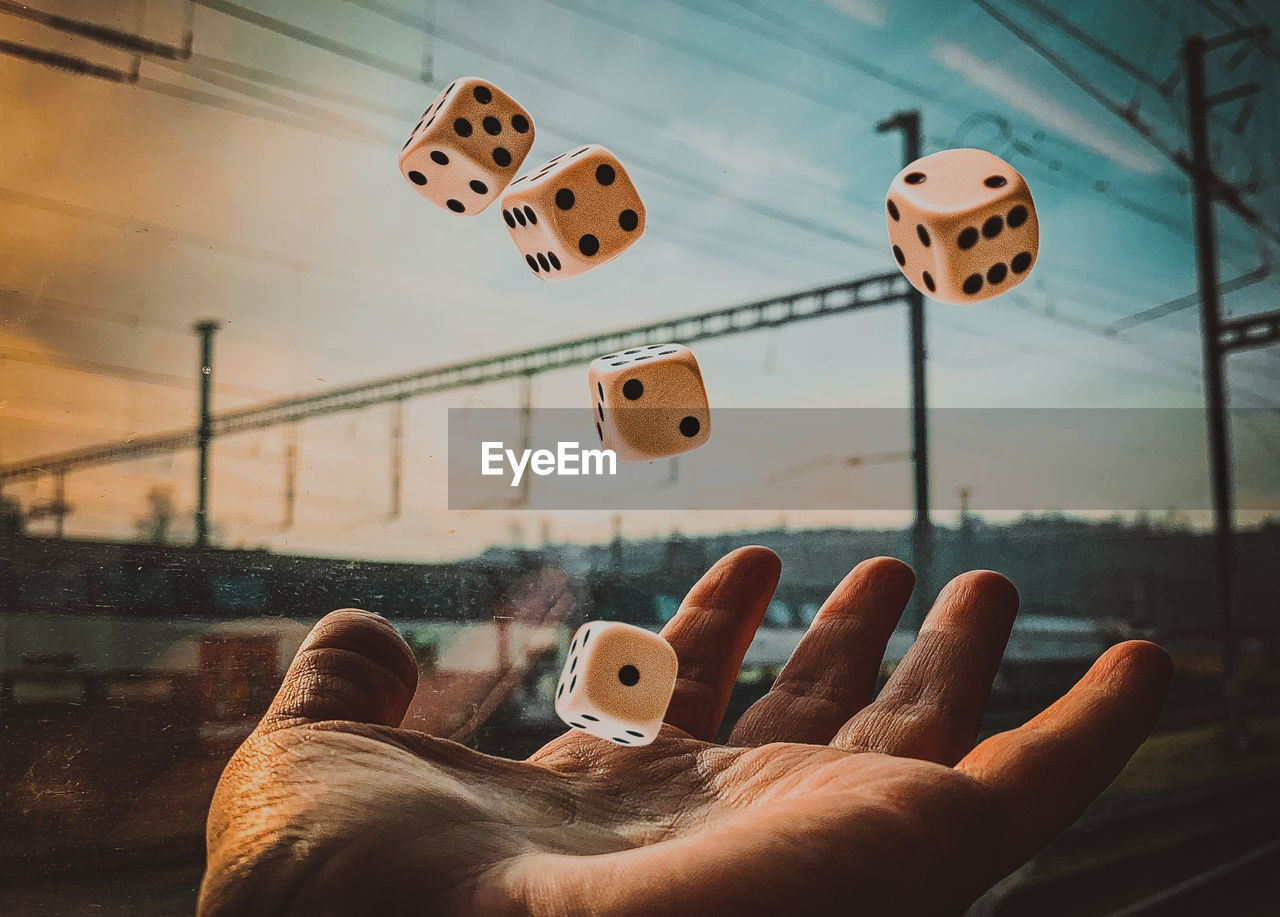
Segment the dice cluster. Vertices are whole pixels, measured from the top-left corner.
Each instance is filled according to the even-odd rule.
[[[512,239],[532,274],[545,281],[577,276],[616,257],[632,245],[645,230],[645,208],[619,159],[602,145],[589,145],[557,155],[533,172],[512,179],[533,146],[535,131],[531,115],[507,93],[480,77],[456,79],[430,103],[398,155],[401,172],[424,198],[464,217],[481,213],[500,195],[502,215]],[[1038,254],[1038,221],[1030,192],[1021,175],[998,156],[976,149],[952,149],[926,156],[908,165],[893,179],[885,202],[891,251],[901,271],[920,292],[947,303],[972,303],[989,299],[1019,284],[1028,274]]]
[[[645,209],[622,163],[605,147],[591,144],[556,156],[537,169],[512,180],[533,146],[535,132],[532,117],[517,101],[489,82],[473,77],[456,80],[437,96],[415,126],[399,155],[400,172],[425,199],[458,215],[475,216],[497,200],[512,240],[534,276],[547,281],[577,276],[620,255],[645,231]],[[902,273],[917,290],[941,302],[972,303],[992,298],[1025,280],[1038,255],[1038,218],[1024,178],[1000,158],[979,149],[941,151],[914,161],[893,178],[885,203],[891,252]],[[689,347],[674,343],[647,345],[606,354],[591,363],[588,371],[595,429],[600,442],[626,463],[677,455],[704,444],[710,435],[710,410],[701,371]],[[677,655],[662,637],[629,624],[592,620],[575,633],[555,697],[555,712],[570,726],[620,745],[647,745],[655,739],[674,690]]]
[[[645,208],[622,163],[604,146],[590,145],[560,154],[532,173],[512,179],[532,147],[536,130],[531,115],[507,93],[483,79],[468,77],[455,80],[429,105],[398,155],[401,173],[425,199],[454,213],[469,217],[482,212],[500,195],[502,215],[517,249],[534,275],[543,280],[561,280],[581,274],[613,259],[633,244],[645,230]]]

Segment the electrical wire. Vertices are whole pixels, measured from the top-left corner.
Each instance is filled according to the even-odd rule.
[[[179,333],[186,337],[191,331],[191,324],[158,318],[145,317],[133,312],[51,298],[41,295],[29,304],[25,313],[0,319],[0,329],[19,328],[28,323],[51,314],[82,319],[87,315],[99,320],[116,323],[137,330],[148,326],[159,331]],[[6,299],[23,300],[23,294],[17,290],[0,290],[0,302]]]
[[[330,125],[338,128],[338,132],[349,133],[353,139],[367,141],[379,148],[396,142],[388,135],[382,134],[364,122],[345,117],[320,106],[310,104],[252,82],[243,80],[200,65],[180,64],[157,60],[159,65],[229,91],[241,94],[315,121],[319,125],[324,125],[328,134]]]
[[[1060,12],[1038,0],[1012,0],[1015,4],[1033,13],[1136,80],[1166,98],[1172,98],[1172,90],[1168,88],[1164,81],[1159,80],[1118,53],[1086,31],[1078,27]]]
[[[118,83],[137,83],[140,63],[135,57],[133,68],[128,72],[96,64],[81,58],[59,52],[27,46],[21,43],[0,39],[0,54],[6,55],[72,74],[92,76]]]
[[[135,233],[144,233],[193,245],[200,248],[237,255],[294,271],[329,271],[322,265],[314,264],[293,256],[261,248],[250,244],[211,236],[59,200],[0,186],[0,201],[43,210]]]
[[[502,65],[509,66],[537,79],[624,113],[633,120],[650,124],[661,130],[667,130],[667,124],[655,114],[622,102],[615,97],[570,83],[546,68],[520,60],[495,48],[473,40],[440,24],[429,24],[425,19],[391,9],[378,0],[346,0],[403,25],[426,32]],[[693,191],[732,203],[766,217],[844,244],[848,244],[880,253],[884,247],[877,242],[839,227],[801,216],[758,199],[724,191],[710,192],[708,179],[674,170],[670,164],[637,155],[631,150],[625,156],[629,166],[633,164]],[[571,127],[540,117],[537,123],[562,136],[581,139],[581,135]]]
[[[1137,343],[1118,334],[1108,334],[1105,326],[1097,326],[1074,318],[1058,309],[1047,289],[1042,288],[1048,304],[1041,308],[1036,308],[1021,294],[1008,294],[1012,303],[1027,313],[1047,321],[1085,333],[1104,338],[1153,360],[1157,357],[1150,347]],[[1189,378],[1201,380],[1202,374],[1199,368],[1193,364],[1182,361],[1165,351],[1158,358],[1162,366],[1176,368]],[[1280,408],[1275,408],[1273,399],[1256,391],[1234,384],[1231,389],[1259,407],[1276,410],[1280,414]]]
[[[51,29],[89,39],[97,43],[132,53],[176,60],[183,60],[190,56],[193,42],[193,32],[188,28],[181,47],[154,41],[143,36],[124,32],[110,27],[42,11],[10,0],[0,0],[0,13],[27,20]]]
[[[287,126],[318,135],[371,147],[384,148],[386,141],[358,135],[345,130],[336,130],[309,117],[299,117],[279,108],[260,106],[229,97],[148,77],[140,77],[135,83],[136,88],[184,101],[191,102],[228,112],[247,116],[270,124]]]
[[[674,35],[667,35],[640,22],[622,17],[570,0],[541,0],[546,4],[560,8],[686,55],[696,57],[768,87],[844,113],[856,109],[855,98],[846,93],[818,93],[808,84],[783,79],[777,76],[766,76],[745,65],[740,57],[716,53],[696,43]],[[864,110],[858,114],[870,123],[878,119]]]
[[[23,348],[0,346],[0,359],[102,376],[107,376],[137,383],[191,391],[199,387],[196,378],[97,361],[83,360],[61,355],[53,355]],[[215,390],[225,394],[256,398],[279,397],[279,392],[255,387],[226,383],[215,383]]]
[[[251,81],[345,106],[390,118],[401,122],[416,119],[418,112],[370,99],[366,97],[327,86],[281,75],[269,70],[247,66],[210,55],[194,52],[189,60],[192,65],[222,72],[246,81]]]
[[[1105,334],[1112,335],[1200,304],[1200,296],[1198,292],[1171,300],[1159,305],[1116,320],[1105,326]],[[1263,281],[1271,276],[1270,266],[1265,264],[1260,267],[1218,284],[1218,292],[1224,294],[1248,287]]]
[[[1066,35],[1083,44],[1104,59],[1136,78],[1135,93],[1126,109],[1136,115],[1138,86],[1145,85],[1157,89],[1158,97],[1172,108],[1174,101],[1171,80],[1159,81],[1147,71],[1118,56],[1103,44],[1078,27],[1063,15],[1039,0],[1011,0],[1017,5],[1037,15]],[[1215,106],[1210,106],[1207,117],[1223,128],[1239,135],[1243,131],[1245,123],[1252,114],[1256,96],[1249,96],[1241,107],[1240,113],[1234,121],[1230,120]],[[1261,168],[1258,156],[1246,143],[1244,147],[1251,174],[1235,183],[1246,189],[1256,186]],[[1180,131],[1185,129],[1185,118],[1180,110],[1174,112],[1173,121]],[[1163,16],[1159,20],[1169,25],[1168,16]]]
[[[947,101],[942,94],[911,80],[894,73],[872,62],[851,53],[846,45],[806,35],[806,40],[821,48],[831,58],[884,84],[901,90],[922,99],[942,105]],[[751,14],[786,31],[794,31],[794,21],[770,8],[761,9],[742,0],[731,0],[734,4]],[[668,0],[673,3],[724,23],[722,18],[687,0]],[[739,26],[776,41],[779,36],[766,30],[755,29],[744,22]],[[791,44],[799,50],[807,49]]]
[[[789,222],[796,223],[792,215],[784,211],[766,206],[762,209],[757,206],[757,212],[761,212],[765,215],[775,219],[782,219]],[[810,231],[816,231],[825,234],[829,234],[824,230],[830,227],[825,228],[818,224],[806,222],[802,222],[798,227]],[[652,169],[657,174],[666,176],[668,174],[665,165],[659,164],[649,163],[648,167]],[[235,6],[232,4],[225,4],[217,2],[205,2],[205,0],[197,0],[197,2],[202,2],[202,4],[217,9],[224,7],[228,7]],[[367,6],[385,6],[382,4],[377,4],[369,0],[352,0],[356,2],[360,5]],[[688,186],[696,187],[700,190],[706,191],[701,182],[695,179],[691,186],[689,182],[683,182]],[[838,235],[831,236],[834,241],[849,242],[851,239]],[[308,88],[314,91],[315,87],[313,83]],[[875,250],[879,250],[880,246],[874,246]],[[675,179],[676,183],[681,183],[679,179]],[[567,4],[560,3],[561,6],[567,6]],[[254,22],[254,24],[263,24],[260,22]],[[219,98],[219,101],[225,102],[226,101]],[[204,98],[199,101],[205,102]],[[296,37],[298,36],[290,35],[290,37]],[[369,100],[362,100],[362,102],[366,102]],[[259,74],[265,71],[258,71]],[[313,43],[315,42],[308,41],[308,43]],[[329,50],[327,46],[325,50]],[[252,19],[247,21],[253,21]]]
[[[346,0],[351,3],[406,26],[443,39],[499,63],[515,67],[539,80],[559,86],[591,100],[623,110],[629,116],[663,128],[664,124],[652,114],[620,102],[616,98],[568,83],[546,68],[528,62],[516,61],[500,50],[469,38],[447,27],[396,9],[379,0]],[[876,242],[815,220],[799,217],[792,212],[741,196],[721,193],[715,196],[796,228],[826,236],[835,241],[878,252],[883,247]],[[704,180],[675,173],[668,164],[642,161],[630,155],[627,160],[700,193],[707,193]],[[1184,225],[1136,201],[1119,198],[1119,203],[1137,214],[1184,235],[1188,232]],[[1032,150],[1023,143],[1019,151],[1032,158],[1037,158]],[[1107,193],[1095,180],[1092,185],[1101,193]],[[572,8],[570,4],[549,0],[557,5]],[[753,78],[768,81],[765,77],[748,73]],[[561,128],[562,133],[571,134],[570,130]],[[828,99],[822,104],[832,104]]]
[[[1136,133],[1173,163],[1184,169],[1188,168],[1186,157],[1159,137],[1154,129],[1134,113],[1108,97],[1079,71],[1028,31],[1016,23],[986,0],[971,0],[978,6],[1017,37],[1020,41],[1047,61],[1092,99],[1131,128]],[[1280,231],[1265,225],[1254,211],[1241,200],[1236,190],[1217,180],[1217,200],[1247,223],[1276,242],[1280,244]]]
[[[310,31],[226,0],[190,0],[197,4],[335,55],[411,82],[422,84],[430,82],[421,72],[392,60],[334,40],[322,34]]]
[[[783,41],[787,46],[810,53],[819,52],[827,59],[839,63],[846,63],[860,70],[850,59],[850,55],[840,45],[834,45],[822,37],[799,31],[794,23],[784,17],[771,16],[755,10],[740,0],[731,1],[771,22],[777,22],[780,28],[785,26],[792,34],[801,38],[803,43],[798,44],[794,41]],[[934,102],[944,111],[951,112],[956,107],[954,98],[941,95],[929,89],[919,95],[923,100]],[[1024,154],[1055,171],[1059,169],[1059,163],[1028,152],[1024,150]],[[697,5],[691,5],[689,0],[667,0],[690,9],[698,9]],[[702,10],[702,14],[726,23],[726,20],[706,10]],[[1167,182],[1173,181],[1165,176],[1156,176],[1154,181]],[[780,40],[773,31],[758,32],[767,37],[771,35]],[[1176,186],[1181,193],[1186,193],[1185,186]],[[930,137],[930,142],[940,144],[937,138]]]
[[[1095,175],[1066,167],[1057,159],[1047,159],[1025,143],[1018,142],[1017,149],[1022,155],[1043,165],[1050,176],[1063,171],[1073,173],[1096,192],[1107,195],[1118,205],[1152,222],[1190,239],[1190,231],[1183,222],[1133,199],[1115,192],[1107,183],[1098,181]],[[773,29],[761,30],[722,17],[685,0],[667,0],[673,3],[720,22],[743,28],[807,53],[820,51],[829,59],[881,79],[880,68],[867,69],[863,62],[837,46],[804,33],[798,33],[803,42],[785,41]],[[913,83],[888,76],[882,78],[889,85],[908,86],[926,101],[936,102],[945,109],[954,108],[949,98]],[[662,40],[650,31],[643,36],[685,53],[693,54],[718,65],[724,64],[721,59],[710,57],[685,43],[675,44]],[[769,22],[794,30],[794,25],[784,17],[764,13],[738,0],[733,0],[737,5]],[[835,100],[802,92],[807,99],[845,112],[850,108],[847,98]],[[617,28],[626,28],[616,17],[588,14]],[[769,77],[739,68],[739,72],[759,81],[774,85]],[[1180,193],[1186,194],[1186,186],[1166,177],[1157,177],[1160,182],[1169,182]],[[941,148],[953,145],[936,136],[929,136],[929,142]],[[546,0],[567,9],[577,9],[573,5],[559,0]],[[347,0],[362,5],[379,0]],[[1013,135],[1005,119],[1005,133]]]
[[[1208,11],[1230,28],[1240,30],[1247,28],[1246,24],[1228,13],[1212,0],[1195,0],[1201,7]],[[1280,46],[1277,46],[1274,36],[1269,35],[1265,36],[1254,34],[1248,38],[1263,54],[1274,62],[1280,63]]]

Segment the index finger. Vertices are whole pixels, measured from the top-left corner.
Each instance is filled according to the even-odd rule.
[[[761,546],[749,546],[732,551],[713,565],[688,592],[677,613],[660,633],[674,647],[679,661],[676,686],[664,721],[701,740],[713,740],[722,720],[745,652],[750,644],[768,606],[780,576],[781,562],[775,553]]]

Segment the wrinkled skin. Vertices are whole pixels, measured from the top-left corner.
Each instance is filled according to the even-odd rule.
[[[1172,671],[1166,654],[1152,643],[1132,642],[1112,647],[1068,694],[1026,725],[974,745],[982,712],[1017,609],[1016,590],[990,571],[965,574],[944,588],[911,650],[877,697],[871,696],[885,645],[913,587],[910,568],[886,557],[863,562],[832,593],[771,691],[742,716],[727,745],[713,744],[740,662],[778,581],[780,561],[764,548],[743,548],[723,558],[696,584],[663,632],[681,659],[677,687],[660,737],[648,747],[624,748],[576,731],[560,736],[523,763],[491,757],[446,740],[398,728],[417,682],[410,650],[386,620],[361,611],[338,611],[321,620],[300,650],[270,711],[228,764],[215,795],[208,822],[208,868],[201,892],[200,915],[692,915],[957,913],[1061,831],[1107,786],[1150,730]]]

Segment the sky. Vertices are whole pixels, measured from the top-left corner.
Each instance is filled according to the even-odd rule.
[[[875,133],[875,123],[900,108],[922,110],[927,150],[976,145],[1004,157],[1027,178],[1041,222],[1041,254],[1031,277],[1013,292],[974,307],[928,304],[929,398],[933,408],[1196,408],[1202,404],[1197,310],[1193,307],[1109,336],[1108,324],[1195,291],[1188,184],[1176,165],[974,2],[868,0],[654,0],[641,4],[609,0],[322,0],[304,5],[264,0],[124,0],[94,5],[97,22],[175,46],[192,33],[191,59],[140,58],[137,83],[122,83],[0,55],[0,463],[194,424],[197,318],[217,316],[216,410],[894,270],[884,231],[884,190],[902,165],[899,137]],[[519,386],[504,382],[429,396],[406,406],[404,511],[389,522],[390,409],[384,406],[225,439],[214,446],[213,523],[220,542],[315,553],[414,558],[452,557],[516,539],[603,540],[613,529],[612,513],[449,512],[445,509],[446,409],[518,406]],[[399,144],[438,91],[459,75],[483,75],[522,102],[537,126],[530,167],[589,140],[607,145],[626,166],[649,211],[645,236],[618,260],[571,281],[545,285],[529,275],[494,207],[472,220],[437,210],[414,193],[395,168]],[[894,306],[696,345],[713,408],[896,408],[908,404],[907,331],[903,309]],[[1171,89],[1148,87],[1034,12],[1039,0],[982,0],[1058,53],[1104,95],[1134,109],[1166,146],[1184,148],[1182,83],[1172,81],[1183,35],[1225,30],[1213,7],[1245,20],[1263,8],[1172,0],[1074,3],[1067,25]],[[1237,102],[1214,118],[1214,163],[1264,215],[1277,213],[1278,45],[1217,51],[1208,76],[1215,92],[1253,79],[1263,91],[1245,119]],[[171,488],[185,527],[194,501],[194,455],[182,453],[73,473],[67,533],[87,537],[130,537],[150,487]],[[744,529],[777,522],[777,513],[628,511],[619,525],[626,536]],[[1230,358],[1232,406],[1280,409],[1280,347]],[[0,17],[0,37],[128,72],[135,58],[13,17]],[[1218,208],[1224,280],[1274,262],[1277,244]],[[537,407],[587,407],[583,367],[539,375],[532,385]],[[1238,458],[1252,467],[1280,457],[1276,423],[1248,421],[1233,429]],[[789,524],[903,524],[901,511],[788,513]],[[1275,277],[1224,296],[1225,312],[1240,315],[1276,308]],[[295,519],[283,526],[284,453],[292,437],[301,456]],[[29,507],[52,496],[49,478],[8,486]],[[83,18],[83,5],[40,0],[34,7]],[[1184,457],[1190,471],[1206,474],[1203,445]],[[910,487],[908,465],[886,486]]]

